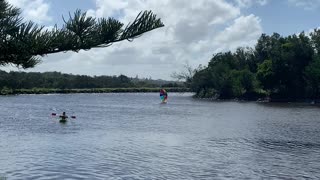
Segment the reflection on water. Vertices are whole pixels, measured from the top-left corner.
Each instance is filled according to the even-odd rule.
[[[0,174],[12,179],[249,179],[305,179],[309,178],[320,179],[320,164],[318,160],[320,156],[320,111],[317,107],[294,104],[272,104],[237,102],[221,102],[201,101],[192,99],[190,94],[169,94],[169,103],[161,106],[158,94],[82,94],[60,95],[33,95],[0,97],[1,104],[0,121]],[[57,119],[50,116],[54,112],[60,113],[64,111],[69,115],[76,115],[78,119],[71,119],[65,124],[60,124]]]

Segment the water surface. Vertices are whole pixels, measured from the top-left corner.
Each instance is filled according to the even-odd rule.
[[[263,178],[270,179],[320,179],[320,112],[318,107],[295,104],[271,104],[248,102],[215,102],[191,99],[191,94],[169,94],[169,103],[165,105],[160,104],[159,93],[134,94],[88,94],[0,96],[0,176],[5,176],[11,179],[259,179]],[[52,112],[61,113],[65,110],[68,115],[74,115],[78,118],[64,124],[59,123],[57,118],[51,116]]]

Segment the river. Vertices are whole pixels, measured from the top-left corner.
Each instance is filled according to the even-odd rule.
[[[320,107],[286,103],[281,104],[246,102],[214,101],[197,100],[192,98],[190,94],[170,93],[168,104],[160,104],[159,93],[141,93],[123,94],[88,94],[0,96],[0,177],[6,177],[10,179],[151,179],[293,179],[320,179]],[[69,119],[67,123],[61,124],[51,113],[61,114],[64,110],[70,116],[76,116],[76,119]]]

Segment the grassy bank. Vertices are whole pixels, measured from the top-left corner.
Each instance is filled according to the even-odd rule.
[[[23,89],[11,89],[5,88],[0,91],[0,95],[8,95],[29,94],[60,94],[81,93],[140,93],[159,92],[161,88],[106,88],[86,89],[51,89],[43,88]],[[191,91],[187,88],[164,88],[169,92],[189,92]]]

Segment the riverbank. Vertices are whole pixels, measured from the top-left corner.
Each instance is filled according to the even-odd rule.
[[[296,103],[311,104],[311,105],[315,104],[320,105],[320,99],[318,98],[313,99],[311,98],[281,98],[268,95],[264,93],[247,93],[241,96],[237,97],[229,98],[222,98],[218,96],[220,95],[215,94],[211,94],[205,93],[207,94],[195,94],[193,97],[197,99],[201,99],[215,101],[237,101],[252,102],[271,103]]]
[[[105,88],[85,89],[51,89],[43,88],[23,89],[11,89],[5,88],[7,89],[3,89],[0,91],[0,95],[9,95],[30,94],[60,94],[81,93],[144,93],[155,92],[159,92],[161,88]],[[164,88],[169,92],[191,92],[190,89],[186,88]]]

